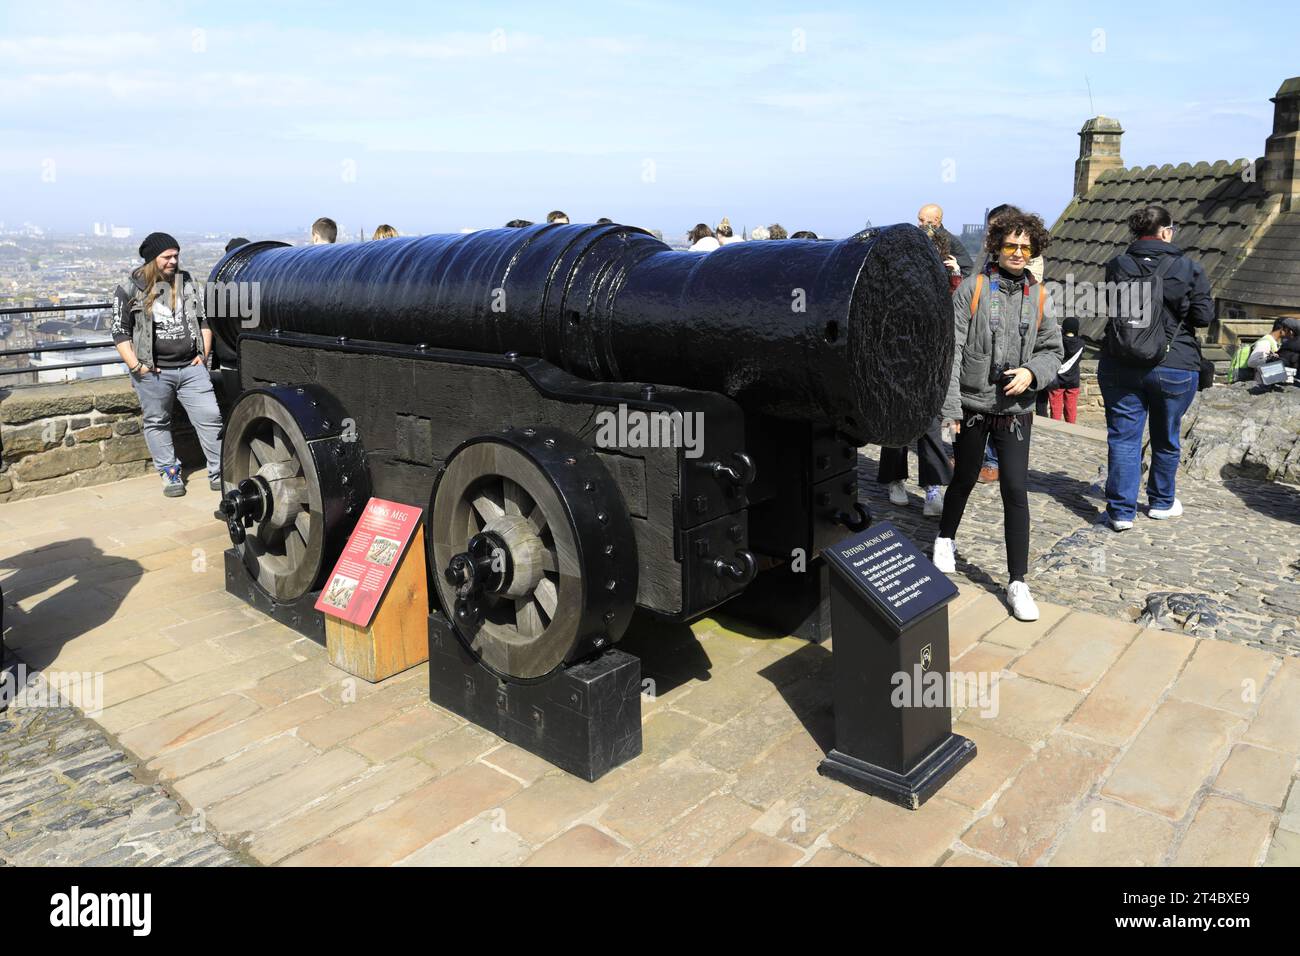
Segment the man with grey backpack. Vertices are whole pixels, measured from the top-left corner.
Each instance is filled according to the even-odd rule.
[[[1151,461],[1147,484],[1148,517],[1159,520],[1181,516],[1183,507],[1175,495],[1175,478],[1180,459],[1180,426],[1198,388],[1202,359],[1195,329],[1208,327],[1214,314],[1209,282],[1202,267],[1172,243],[1174,228],[1169,212],[1156,205],[1137,209],[1127,220],[1134,241],[1106,265],[1108,320],[1097,376],[1105,407],[1108,436],[1105,520],[1115,532],[1132,529],[1141,475],[1144,426],[1149,428]]]

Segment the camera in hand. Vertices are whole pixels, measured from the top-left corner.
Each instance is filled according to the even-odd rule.
[[[1015,367],[1008,363],[992,363],[990,367],[989,379],[989,383],[994,385],[1005,384],[1004,380],[1006,376],[1010,374]]]

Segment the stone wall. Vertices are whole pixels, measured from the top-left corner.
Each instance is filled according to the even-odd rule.
[[[1192,477],[1214,479],[1236,475],[1300,485],[1300,387],[1288,386],[1274,390],[1263,390],[1248,381],[1228,386],[1218,386],[1200,393],[1182,422],[1182,450],[1183,472]]]
[[[3,443],[3,468],[0,472],[0,502],[29,498],[152,473],[154,468],[142,434],[141,408],[129,380],[124,376],[62,384],[0,389],[0,439]],[[178,404],[174,415],[177,451],[183,462],[202,461],[191,429]]]

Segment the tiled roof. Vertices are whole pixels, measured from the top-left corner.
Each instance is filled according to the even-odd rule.
[[[1123,250],[1130,240],[1126,217],[1140,204],[1157,204],[1169,209],[1176,228],[1174,243],[1199,260],[1209,276],[1214,296],[1225,295],[1226,284],[1241,262],[1249,239],[1279,206],[1280,196],[1267,194],[1258,182],[1245,182],[1242,176],[1248,161],[1135,167],[1104,172],[1085,196],[1074,199],[1052,228],[1053,239],[1044,256],[1047,279],[1061,281],[1071,272],[1076,281],[1102,282],[1105,262]],[[1101,320],[1082,317],[1081,332],[1091,339],[1102,333]]]
[[[1280,214],[1257,239],[1250,254],[1223,285],[1223,295],[1232,300],[1261,305],[1287,306],[1292,310],[1300,310],[1300,211]]]

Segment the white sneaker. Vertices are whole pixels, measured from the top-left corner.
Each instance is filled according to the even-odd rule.
[[[944,502],[943,489],[939,486],[931,486],[926,489],[926,496],[923,511],[923,515],[928,516],[937,517],[942,515]]]
[[[889,499],[892,504],[899,506],[907,506],[909,503],[909,498],[903,481],[894,481],[889,484]]]
[[[1133,527],[1133,521],[1129,520],[1116,520],[1111,518],[1109,514],[1103,512],[1097,523],[1102,524],[1117,532],[1121,532],[1129,530]]]
[[[1039,610],[1031,595],[1026,583],[1022,581],[1010,582],[1007,592],[1007,596],[1014,616],[1018,620],[1027,622],[1039,620]]]
[[[1158,520],[1181,516],[1183,513],[1183,508],[1179,500],[1175,498],[1171,506],[1163,509],[1151,508],[1148,509],[1148,517]]]
[[[935,540],[932,559],[937,569],[946,574],[955,573],[955,544],[953,539],[940,537]]]

